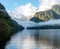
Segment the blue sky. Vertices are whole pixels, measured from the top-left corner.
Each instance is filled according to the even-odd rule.
[[[30,2],[30,3],[36,7],[40,6],[39,5],[39,0],[0,0],[0,4],[1,2],[5,7],[6,8],[12,10],[14,10],[16,7],[21,6]]]

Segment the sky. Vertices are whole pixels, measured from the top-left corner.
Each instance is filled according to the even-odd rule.
[[[13,10],[17,7],[24,5],[28,3],[30,3],[36,7],[40,6],[39,5],[39,1],[37,0],[0,0],[1,3],[8,9]]]
[[[33,15],[34,11],[38,8],[40,3],[39,0],[6,0],[2,1],[4,0],[0,0],[0,4],[1,2],[5,7],[10,16],[13,16],[13,18],[21,19],[19,18],[24,17],[21,15],[23,15],[28,18]],[[30,13],[31,13],[31,14],[30,15]],[[17,18],[17,16],[18,16],[18,17]]]
[[[8,13],[12,18],[17,18],[17,19],[20,19],[21,18],[22,19],[23,16],[24,18],[26,17],[28,19],[34,16],[33,16],[36,12],[38,12],[38,11],[44,11],[52,8],[53,5],[55,5],[55,4],[60,4],[60,0],[0,0],[0,3],[2,3],[5,7]],[[25,17],[24,16],[25,16]]]

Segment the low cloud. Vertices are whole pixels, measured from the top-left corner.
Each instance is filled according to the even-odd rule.
[[[39,26],[50,25],[54,26],[55,25],[60,25],[59,21],[60,23],[60,19],[54,19],[52,20],[47,21],[43,22],[41,22],[40,21]]]

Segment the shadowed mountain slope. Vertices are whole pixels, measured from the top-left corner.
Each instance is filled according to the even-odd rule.
[[[20,25],[16,24],[18,23],[16,22],[10,18],[10,17],[6,11],[5,7],[0,3],[0,49],[4,49],[5,46],[8,41],[9,41],[10,37],[11,36],[17,32],[18,31],[22,31],[24,28]]]

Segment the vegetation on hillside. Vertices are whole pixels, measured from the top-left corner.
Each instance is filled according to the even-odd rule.
[[[9,40],[12,35],[19,31],[23,30],[24,28],[20,25],[16,24],[18,23],[16,22],[10,18],[10,17],[6,11],[6,10],[2,4],[0,2],[0,49],[4,49],[4,47]]]

